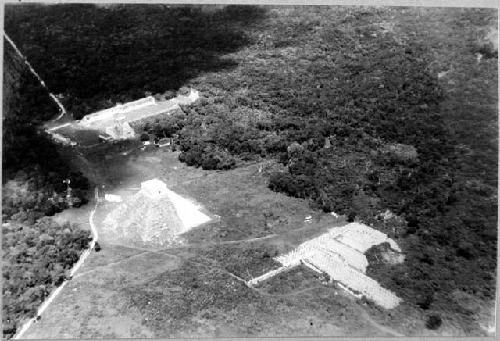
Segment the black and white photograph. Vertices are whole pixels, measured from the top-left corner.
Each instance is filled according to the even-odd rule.
[[[406,1],[402,3],[268,2],[117,2],[8,2],[3,3],[2,112],[2,324],[4,339],[110,339],[360,337],[482,337],[493,341],[496,334],[498,234],[498,46],[499,6],[497,2]]]

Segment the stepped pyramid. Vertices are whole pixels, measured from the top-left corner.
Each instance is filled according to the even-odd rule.
[[[115,241],[119,241],[127,243],[161,246],[167,245],[176,241],[178,235],[186,231],[186,229],[171,199],[168,194],[168,190],[165,183],[157,179],[153,179],[142,183],[140,191],[127,199],[115,209],[109,213],[103,222],[104,226],[103,237]]]

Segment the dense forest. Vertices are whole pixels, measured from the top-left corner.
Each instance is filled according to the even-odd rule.
[[[12,337],[22,319],[33,317],[39,305],[55,286],[59,285],[66,275],[67,271],[78,258],[82,250],[88,246],[89,232],[72,225],[60,226],[48,218],[68,207],[65,197],[66,186],[62,181],[68,178],[72,180],[73,196],[82,204],[86,203],[85,193],[89,188],[89,182],[81,173],[71,168],[59,154],[57,148],[40,126],[45,121],[57,115],[58,109],[49,96],[46,90],[40,85],[8,43],[4,42],[3,126],[2,173],[2,269],[3,283],[2,287],[3,303],[2,325],[4,337]]]
[[[3,280],[2,285],[3,308],[2,321],[4,337],[10,337],[15,333],[20,321],[35,316],[38,308],[44,300],[56,286],[60,285],[68,276],[72,265],[77,262],[82,251],[87,248],[91,239],[88,232],[72,224],[59,225],[46,216],[33,224],[20,223],[15,220],[10,221],[7,225],[2,227],[2,248],[3,252],[2,267]]]
[[[179,89],[186,80],[206,71],[211,71],[236,66],[231,60],[220,58],[222,54],[234,51],[248,42],[248,37],[238,28],[261,17],[264,11],[256,7],[239,8],[236,12],[231,6],[220,10],[202,9],[197,7],[158,5],[154,6],[134,5],[104,7],[80,4],[60,6],[32,5],[28,11],[25,6],[10,6],[5,19],[5,29],[38,71],[53,92],[64,96],[63,104],[77,120],[88,113],[112,106],[117,102],[124,102],[143,97],[145,92],[161,93]],[[48,59],[47,51],[53,51]]]
[[[70,178],[75,189],[75,195],[85,202],[84,191],[89,188],[88,180],[82,176],[81,172],[73,170],[61,156],[50,137],[40,126],[44,122],[58,115],[58,108],[46,91],[23,63],[9,44],[5,43],[4,54],[4,79],[11,80],[4,82],[3,88],[8,100],[4,100],[3,107],[3,141],[2,157],[3,183],[13,180],[28,185],[30,193],[38,192],[36,198],[26,198],[14,203],[12,195],[3,196],[2,212],[4,221],[19,211],[26,211],[35,214],[52,215],[66,206],[55,199],[53,205],[49,205],[46,199],[53,195],[60,194],[66,190],[66,185],[62,182],[65,178]],[[22,200],[24,207],[18,206]]]
[[[179,135],[181,148],[180,161],[206,169],[230,169],[246,163],[265,159],[274,159],[286,166],[284,171],[270,174],[269,186],[272,190],[308,200],[313,207],[328,212],[333,211],[372,224],[397,239],[405,251],[406,261],[397,266],[377,265],[370,268],[371,274],[409,303],[445,315],[461,311],[451,303],[451,292],[457,289],[489,301],[495,298],[497,237],[497,132],[495,127],[498,98],[483,92],[483,100],[491,104],[477,109],[462,105],[450,106],[449,96],[438,79],[434,58],[436,54],[425,39],[415,37],[402,40],[392,31],[383,31],[375,21],[383,10],[355,8],[291,7],[288,15],[278,15],[269,8],[248,6],[229,6],[209,11],[199,6],[115,6],[104,8],[91,5],[66,5],[62,6],[31,6],[29,11],[7,6],[5,27],[54,91],[63,94],[65,103],[75,118],[121,101],[141,98],[145,91],[162,92],[190,85],[201,91],[203,98],[180,114],[162,122],[155,130]],[[497,55],[488,44],[476,44],[474,33],[454,45],[464,55],[461,67],[477,77],[490,77],[488,88],[496,86]],[[486,10],[450,11],[452,30],[495,22],[494,12]],[[486,72],[471,61],[479,50],[485,52]],[[457,103],[472,91],[464,86],[455,93]],[[388,209],[394,218],[384,220],[379,217]]]

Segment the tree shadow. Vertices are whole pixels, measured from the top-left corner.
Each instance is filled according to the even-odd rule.
[[[113,105],[117,101],[127,101],[143,97],[145,92],[162,93],[168,90],[175,90],[200,73],[235,67],[238,63],[222,55],[234,52],[252,42],[245,29],[266,17],[266,8],[254,6],[202,6],[135,4],[105,6],[88,4],[39,5],[6,5],[5,30],[17,44],[54,93],[64,93],[66,107],[78,118],[87,113]]]

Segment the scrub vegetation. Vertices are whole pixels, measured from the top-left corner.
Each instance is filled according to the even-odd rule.
[[[120,101],[139,99],[147,92],[161,93],[191,86],[199,90],[203,98],[170,119],[155,123],[154,130],[165,136],[178,135],[181,151],[179,159],[187,164],[209,170],[228,170],[265,159],[279,160],[283,170],[269,174],[268,188],[307,201],[313,209],[341,214],[371,224],[395,239],[405,252],[405,263],[395,265],[373,263],[367,274],[428,315],[428,329],[437,329],[445,319],[470,323],[472,318],[455,299],[457,291],[491,303],[495,297],[497,246],[497,215],[498,95],[496,50],[484,37],[491,28],[496,29],[497,15],[494,10],[474,9],[327,7],[279,7],[229,6],[213,9],[200,6],[135,5],[100,7],[92,5],[32,6],[6,7],[6,29],[54,92],[63,94],[63,102],[76,119]],[[388,209],[392,218],[381,218]]]
[[[3,311],[2,317],[4,337],[11,337],[15,333],[17,324],[25,318],[30,318],[36,315],[37,309],[54,288],[62,283],[68,276],[72,265],[78,261],[81,252],[88,247],[91,238],[88,231],[82,230],[78,226],[67,223],[61,226],[46,216],[31,225],[10,221],[9,226],[2,227],[2,248],[3,252],[2,269],[3,279],[2,283]]]
[[[60,284],[73,264],[78,260],[80,254],[88,245],[90,234],[76,225],[68,224],[61,226],[45,216],[52,216],[68,207],[64,179],[71,179],[72,195],[76,206],[87,203],[86,193],[89,188],[89,181],[80,172],[75,170],[61,157],[57,148],[40,126],[44,122],[56,116],[58,111],[45,89],[41,86],[9,44],[4,42],[4,77],[3,92],[4,96],[2,133],[3,138],[2,157],[2,283],[3,311],[2,315],[3,335],[8,338],[13,336],[22,320],[35,316],[38,307],[56,286]]]

